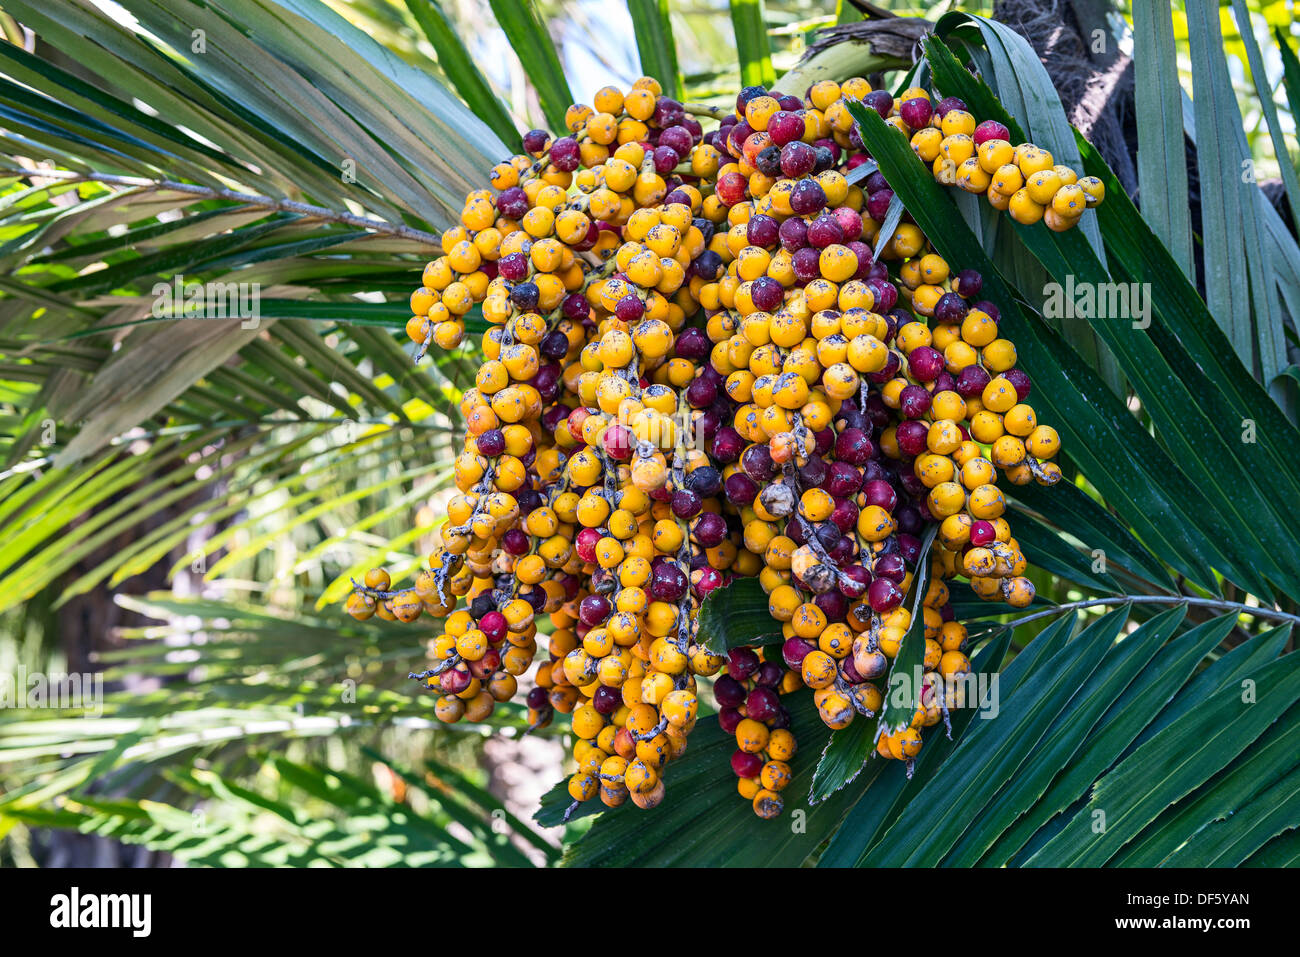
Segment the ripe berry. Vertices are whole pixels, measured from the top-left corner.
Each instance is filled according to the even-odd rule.
[[[801,139],[805,131],[805,123],[803,117],[795,112],[783,109],[774,114],[768,121],[767,133],[777,147],[782,147],[787,144]]]
[[[719,708],[738,708],[744,701],[747,694],[741,680],[729,674],[718,676],[714,684],[714,696]]]
[[[816,157],[813,147],[798,140],[786,144],[781,148],[780,159],[781,170],[787,177],[796,178],[812,172],[816,164]]]
[[[928,413],[931,407],[932,401],[931,395],[924,387],[917,385],[908,385],[901,392],[899,398],[899,410],[904,417],[910,420],[920,419]],[[913,375],[925,382],[925,376],[913,367]],[[923,366],[926,372],[932,372],[932,366]],[[914,353],[922,350],[917,348]],[[936,355],[933,350],[928,350]]]
[[[914,349],[909,355],[909,370],[914,378],[922,382],[929,382],[935,380],[944,369],[944,359],[943,354],[928,346],[921,346]]]
[[[760,663],[757,654],[751,649],[742,647],[731,649],[728,654],[728,660],[727,664],[728,672],[736,681],[744,681],[758,670]]]
[[[756,308],[766,312],[773,312],[779,307],[784,296],[783,286],[776,280],[767,276],[762,276],[752,282],[751,291],[751,298]]]
[[[779,239],[783,248],[792,253],[807,245],[807,225],[803,220],[796,217],[785,220],[779,227]]]
[[[868,600],[873,610],[879,614],[883,614],[894,609],[900,605],[904,597],[902,592],[895,583],[887,578],[878,578],[868,587]]]
[[[873,449],[873,445],[865,433],[858,429],[850,428],[840,433],[835,443],[835,455],[838,460],[855,465],[861,465],[870,459]]]
[[[986,120],[977,126],[972,136],[976,148],[989,140],[1010,140],[1010,133],[1007,127],[1001,123],[993,120]],[[965,109],[964,105],[955,108]]]
[[[887,215],[889,207],[895,195],[892,189],[884,188],[870,195],[866,207],[868,215],[874,220],[883,221]]]
[[[688,584],[686,574],[673,564],[665,562],[654,567],[650,584],[650,592],[656,600],[672,603],[679,601],[685,595]]]
[[[934,111],[941,119],[951,110],[960,110],[964,111],[968,108],[962,99],[955,97],[945,97],[939,101]]]
[[[538,129],[533,129],[523,135],[522,144],[524,151],[533,155],[538,155],[545,149],[546,145],[550,140],[550,134],[546,130]]]
[[[792,191],[790,197],[791,209],[797,214],[803,216],[810,215],[823,209],[826,204],[826,195],[821,185],[816,180],[806,179],[798,182]]]
[[[900,106],[899,112],[902,119],[910,128],[917,129],[925,128],[929,125],[933,112],[930,102],[926,97],[915,97],[904,101]]]
[[[747,224],[747,239],[750,245],[769,248],[775,245],[779,240],[779,223],[775,218],[761,213],[751,217]]]
[[[776,717],[780,707],[779,697],[772,688],[759,686],[750,691],[745,701],[745,711],[749,718],[757,721],[766,722]]]
[[[869,108],[874,110],[883,118],[888,118],[893,108],[893,98],[886,90],[876,90],[867,94],[862,100],[863,104]]]
[[[759,754],[746,752],[742,750],[738,750],[733,753],[731,760],[731,767],[738,777],[748,778],[756,777],[761,771],[764,763],[763,759]]]
[[[559,170],[563,172],[572,172],[578,169],[581,161],[579,146],[576,140],[572,137],[565,137],[555,141],[550,148],[550,162]]]

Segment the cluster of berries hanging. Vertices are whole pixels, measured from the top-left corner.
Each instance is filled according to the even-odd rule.
[[[909,761],[921,750],[921,731],[945,716],[941,681],[969,672],[965,628],[954,619],[946,579],[965,577],[978,595],[1023,608],[1034,596],[996,481],[1055,483],[1059,437],[1025,402],[1031,386],[974,271],[955,271],[931,248],[866,155],[845,101],[859,98],[903,132],[940,180],[983,193],[1020,220],[1071,226],[1102,192],[1030,145],[1012,146],[999,124],[980,124],[952,97],[932,109],[927,91],[911,88],[898,101],[859,78],[815,84],[803,99],[758,88],[742,90],[734,112],[674,102],[648,77],[625,93],[612,87],[567,111],[565,136],[534,130],[523,138],[523,152],[491,170],[491,188],[473,192],[412,297],[408,333],[418,350],[459,347],[475,303],[488,323],[476,385],[460,401],[467,429],[441,543],[410,587],[393,591],[386,571],[372,570],[346,601],[356,618],[444,619],[428,670],[415,675],[436,693],[440,719],[480,721],[515,695],[542,638],[547,649],[525,698],[532,727],[569,714],[576,767],[567,787],[573,800],[652,807],[663,800],[666,766],[685,751],[708,677],[722,728],[735,735],[738,790],[761,818],[779,815],[797,747],[781,697],[810,688],[823,721],[833,729],[880,712],[883,684],[913,617],[903,602],[923,561],[931,580],[916,609],[924,616],[926,692],[909,728],[876,741],[881,756]],[[737,576],[758,577],[785,637],[784,645],[713,650],[698,624],[703,600]],[[929,525],[937,525],[934,549],[922,546]]]

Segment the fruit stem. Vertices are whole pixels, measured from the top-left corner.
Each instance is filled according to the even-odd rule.
[[[1300,616],[1276,610],[1234,602],[1186,596],[1165,596],[1148,595],[1144,596],[1121,596],[1083,600],[1054,606],[1049,609],[1031,614],[1009,623],[1014,628],[1034,620],[1056,615],[1066,611],[1090,607],[1125,604],[1177,604],[1184,603],[1194,606],[1233,611],[1243,614],[1300,624]]]
[[[708,117],[719,120],[729,115],[733,112],[725,107],[717,107],[704,104],[690,103],[682,103],[685,111],[694,115]]]

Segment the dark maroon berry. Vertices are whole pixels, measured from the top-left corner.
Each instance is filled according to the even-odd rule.
[[[685,483],[687,488],[693,491],[703,498],[708,498],[716,495],[722,490],[722,476],[720,471],[708,465],[698,466],[687,474]]]
[[[842,593],[834,588],[833,583],[831,589],[816,596],[814,602],[817,606],[826,616],[829,621],[842,621],[845,617],[849,608],[848,601]]]
[[[800,282],[805,284],[820,277],[820,254],[818,250],[808,245],[794,252],[792,259],[792,268],[796,278]]]
[[[498,272],[501,277],[513,283],[524,280],[528,276],[529,260],[523,253],[512,253],[498,260]]]
[[[685,595],[688,585],[686,574],[674,564],[668,562],[664,562],[654,567],[651,575],[650,590],[651,594],[656,600],[668,602],[677,602]]]
[[[714,684],[714,694],[717,705],[721,708],[737,708],[745,701],[746,691],[740,680],[729,674],[725,674],[718,677]]]
[[[558,170],[565,172],[572,172],[578,169],[581,162],[580,152],[578,143],[573,137],[569,136],[557,140],[552,144],[549,155],[551,164]]]
[[[811,215],[820,211],[826,206],[826,194],[820,183],[813,179],[804,179],[797,182],[790,195],[790,203],[792,211],[798,215],[803,216]],[[790,143],[787,148],[794,145]]]
[[[902,592],[895,583],[886,578],[877,578],[868,588],[868,600],[873,610],[878,614],[887,613],[900,605],[904,597]]]
[[[644,302],[636,295],[630,293],[619,300],[615,307],[615,315],[619,320],[630,324],[639,322],[645,311]]]
[[[565,297],[561,307],[563,315],[570,320],[578,321],[587,320],[590,316],[590,305],[582,292],[574,292]]]
[[[540,295],[538,286],[532,282],[521,282],[511,290],[510,299],[515,308],[523,312],[535,311],[538,305]]]
[[[727,536],[727,527],[725,519],[716,513],[704,513],[693,523],[692,534],[696,541],[705,548],[713,548],[722,542]]]
[[[828,468],[827,463],[818,456],[810,457],[809,461],[799,468],[800,483],[805,487],[820,487],[826,477]]]
[[[830,519],[841,531],[846,533],[855,527],[859,512],[855,503],[848,499],[843,499],[837,503],[832,512]]]
[[[792,253],[807,245],[807,224],[801,219],[794,216],[782,222],[779,228],[779,239],[783,248]]]
[[[836,217],[830,213],[824,213],[808,226],[807,239],[810,246],[819,249],[824,249],[830,245],[842,243],[845,237]]]
[[[902,582],[906,576],[906,570],[904,560],[900,552],[891,552],[878,556],[874,561],[872,570],[875,578],[884,578],[897,584]]]
[[[757,309],[766,312],[774,312],[780,307],[784,297],[784,289],[779,281],[769,276],[760,276],[751,283],[750,292],[752,301]]]
[[[681,161],[681,157],[677,151],[671,147],[661,145],[652,152],[653,163],[656,170],[661,176],[670,174]]]
[[[933,112],[930,101],[922,96],[903,101],[899,108],[900,115],[904,122],[914,130],[923,128],[929,125]]]
[[[746,233],[748,242],[752,245],[770,248],[779,241],[779,231],[780,225],[776,219],[765,214],[760,213],[751,217],[747,224]]]
[[[797,140],[789,143],[781,148],[780,159],[782,172],[788,177],[795,178],[806,175],[814,170],[816,163],[816,155],[813,147],[807,144]]]
[[[522,141],[523,151],[535,156],[543,152],[551,138],[550,133],[542,129],[533,129],[524,134]]]
[[[603,715],[613,714],[622,704],[621,695],[616,689],[602,684],[596,690],[592,696],[592,706],[599,713]]]
[[[531,203],[525,191],[520,187],[515,186],[505,189],[497,198],[496,202],[497,208],[503,217],[514,220],[520,220],[531,209]]]
[[[527,554],[530,548],[530,542],[527,534],[522,529],[508,529],[501,537],[500,542],[503,550],[512,555],[518,556]]]
[[[780,706],[778,695],[774,690],[768,687],[755,687],[747,696],[745,706],[746,712],[751,719],[763,722],[767,722],[776,716]]]
[[[955,292],[965,299],[973,299],[978,296],[982,289],[982,275],[974,269],[966,269],[960,271],[954,279],[952,285]]]
[[[475,441],[479,453],[490,458],[501,455],[505,450],[505,440],[503,432],[498,429],[489,429],[477,437]]]
[[[867,206],[867,212],[870,217],[878,222],[883,222],[887,214],[890,205],[895,195],[892,189],[885,188],[869,195]]]
[[[542,357],[553,360],[563,359],[568,352],[569,344],[568,340],[564,333],[554,329],[544,337],[539,347]]]
[[[1010,133],[1007,127],[1003,124],[994,120],[986,120],[978,125],[973,134],[972,138],[976,147],[992,140],[1010,140]]]
[[[934,312],[934,318],[938,321],[944,323],[961,323],[965,318],[968,312],[968,307],[960,295],[952,292],[943,294],[935,305]]]
[[[927,447],[928,427],[922,422],[913,419],[899,423],[895,434],[898,447],[905,455],[914,457],[923,453]]]
[[[976,363],[963,368],[957,377],[955,391],[964,398],[971,398],[980,396],[990,380],[989,373]]]
[[[754,445],[745,450],[740,459],[741,466],[747,474],[757,482],[764,482],[772,478],[777,473],[777,465],[772,459],[767,444]]]
[[[722,464],[731,464],[739,459],[745,446],[745,441],[735,429],[729,426],[720,426],[714,437],[711,453],[714,460]]]
[[[593,627],[603,624],[609,617],[612,607],[608,599],[602,595],[593,594],[586,597],[579,603],[579,619],[589,626]]]
[[[909,363],[909,369],[913,377],[921,382],[930,382],[936,379],[944,368],[944,358],[942,353],[929,346],[918,346],[912,350],[908,357]]]
[[[729,501],[737,506],[744,507],[752,504],[757,497],[759,489],[757,483],[741,472],[736,472],[727,479],[724,486],[726,496]]]
[[[681,156],[687,155],[694,145],[693,137],[689,130],[679,125],[663,129],[659,136],[659,145],[672,148]]]
[[[711,249],[707,249],[692,261],[691,270],[694,275],[708,282],[717,280],[726,269],[719,254]]]
[[[760,151],[755,158],[755,165],[759,172],[771,178],[778,178],[782,175],[780,159],[780,149],[774,145],[769,145]]]
[[[802,116],[795,112],[782,110],[774,114],[769,120],[766,132],[777,147],[783,147],[788,144],[801,139],[805,132],[805,122]]]
[[[671,502],[671,509],[678,518],[689,519],[699,514],[702,506],[702,501],[699,495],[688,489],[678,489],[673,495]]]
[[[746,680],[758,670],[760,663],[758,656],[752,649],[742,647],[733,648],[728,652],[727,671],[730,676],[738,682]]]
[[[835,461],[828,466],[825,482],[825,490],[837,499],[844,498],[856,493],[861,488],[861,473],[851,464],[844,461]]]
[[[787,666],[792,669],[800,669],[804,657],[816,648],[813,644],[799,637],[791,637],[785,641],[782,647],[782,656]]]
[[[918,508],[914,504],[899,508],[895,516],[901,533],[911,535],[916,535],[921,531],[924,525],[924,520]],[[913,494],[918,496],[923,494],[925,490],[923,485],[916,481],[919,486]],[[915,478],[915,475],[906,477]]]
[[[1017,367],[1004,371],[1001,375],[1011,382],[1016,391],[1018,399],[1022,402],[1029,396],[1032,386],[1030,378],[1024,371]]]
[[[850,598],[859,597],[865,593],[871,581],[871,573],[862,565],[856,564],[845,565],[841,570],[842,573],[838,583],[840,592]]]
[[[693,380],[685,392],[685,398],[692,408],[701,409],[709,407],[717,397],[717,388],[710,379],[700,376]]]
[[[935,107],[934,112],[942,119],[950,110],[957,110],[966,111],[967,107],[964,101],[956,97],[944,97]]]
[[[932,400],[929,392],[922,386],[912,384],[903,388],[899,396],[899,411],[906,419],[913,420],[922,418],[930,409]],[[921,350],[917,349],[914,353]]]
[[[888,118],[893,108],[893,98],[887,90],[874,90],[863,97],[862,101],[864,105],[874,110],[883,118]]]
[[[897,495],[893,488],[887,481],[877,479],[868,482],[863,489],[866,505],[873,505],[892,513],[897,504]]]
[[[779,664],[774,661],[764,661],[755,675],[754,679],[757,685],[763,687],[774,688],[778,686],[783,676],[783,670]]]
[[[763,768],[764,762],[760,755],[739,750],[733,753],[731,760],[731,766],[734,773],[740,778],[753,778],[758,776]]]
[[[835,444],[835,456],[838,460],[855,465],[863,465],[869,460],[873,451],[873,445],[865,433],[858,429],[849,428],[840,433]]]
[[[703,330],[692,327],[683,330],[678,336],[675,343],[674,350],[677,357],[688,359],[694,362],[700,361],[707,357],[711,350],[711,344]]]

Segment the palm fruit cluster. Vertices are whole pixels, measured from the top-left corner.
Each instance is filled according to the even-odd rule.
[[[964,576],[978,595],[1023,607],[1034,598],[996,481],[1054,483],[1059,440],[1025,402],[1031,387],[975,272],[950,270],[868,160],[846,103],[857,98],[879,110],[918,148],[938,133],[950,159],[1002,141],[950,98],[931,111],[926,91],[910,89],[898,102],[861,79],[817,83],[801,98],[752,86],[740,92],[734,111],[678,103],[646,77],[625,91],[610,87],[567,110],[565,135],[531,130],[518,154],[492,168],[489,188],[473,192],[411,299],[407,334],[417,350],[458,348],[476,304],[487,324],[475,385],[460,400],[467,431],[453,470],[457,489],[427,568],[407,588],[393,589],[386,570],[373,569],[346,600],[357,618],[441,619],[428,670],[412,674],[436,695],[441,719],[483,721],[525,683],[530,729],[568,714],[575,766],[567,788],[573,800],[654,807],[664,799],[667,766],[684,752],[710,681],[720,726],[737,740],[731,763],[741,795],[763,819],[779,815],[797,749],[785,696],[810,690],[824,724],[837,729],[881,711],[884,682],[913,619],[904,601],[924,561],[931,579],[915,610],[924,616],[926,688],[909,728],[877,737],[879,755],[910,762],[954,698],[941,684],[968,671],[965,629],[954,617],[946,580]],[[703,601],[735,578],[757,576],[785,643],[715,653],[698,627]],[[1042,160],[1026,144],[1005,155],[1032,166]]]
[[[1062,232],[1076,225],[1086,209],[1093,208],[1105,198],[1104,183],[1095,176],[1080,177],[1071,167],[1055,163],[1052,153],[1029,142],[1012,145],[1008,128],[996,120],[977,121],[960,98],[946,97],[933,104],[927,90],[915,86],[904,91],[896,100],[886,91],[872,91],[862,100],[908,137],[913,151],[931,167],[936,181],[984,196],[995,209],[1005,211],[1020,224],[1030,225],[1043,221],[1052,230]]]

